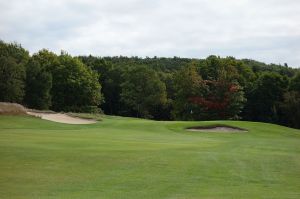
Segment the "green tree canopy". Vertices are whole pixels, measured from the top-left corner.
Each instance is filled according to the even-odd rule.
[[[25,82],[26,74],[25,69],[25,65],[27,62],[29,57],[29,53],[21,45],[14,43],[6,43],[0,40],[0,101],[16,102],[21,103],[23,99],[24,93]]]
[[[60,64],[51,70],[53,81],[53,85],[51,90],[52,100],[52,108],[55,110],[74,110],[82,108],[80,107],[93,106],[98,106],[101,102],[102,98],[101,91],[101,87],[98,81],[98,75],[85,65],[77,58],[74,58],[69,55],[65,54],[61,54],[58,59]]]
[[[29,108],[42,109],[49,109],[51,105],[51,97],[50,93],[52,86],[52,76],[50,72],[48,72],[46,68],[37,61],[35,59],[36,56],[33,56],[29,61],[26,66],[26,91],[25,100],[24,98],[25,103]]]
[[[272,122],[278,121],[278,104],[283,98],[283,96],[288,86],[288,80],[286,77],[276,73],[264,72],[255,83],[254,87],[249,93],[247,106],[245,111],[249,118],[246,119],[258,121]]]
[[[158,105],[165,104],[167,100],[166,95],[166,88],[163,82],[159,78],[155,71],[145,66],[135,66],[137,67],[132,67],[127,70],[123,75],[124,82],[121,85],[121,100],[131,113],[135,113],[137,117],[153,118],[153,111]]]
[[[24,84],[25,77],[26,75],[24,66],[21,64],[16,63],[16,60],[12,57],[8,57],[0,56],[0,101],[11,102],[16,102],[21,103],[23,99],[24,94],[24,90],[25,82]]]
[[[299,72],[295,75],[296,76],[292,78],[290,84],[290,88],[288,89],[295,91],[300,92],[300,72]]]

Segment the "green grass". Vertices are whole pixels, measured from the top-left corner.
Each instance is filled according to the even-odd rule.
[[[90,125],[70,125],[51,122],[32,117],[18,116],[0,116],[0,198],[11,199],[34,199],[38,198],[69,199],[83,199],[98,198],[109,199],[113,198],[120,199],[157,199],[161,198],[172,199],[300,199],[300,131],[276,125],[250,122],[227,121],[211,122],[158,122],[138,119],[115,117],[103,117],[101,122]],[[187,127],[209,124],[224,124],[249,129],[248,133],[210,133],[188,132],[183,129]]]

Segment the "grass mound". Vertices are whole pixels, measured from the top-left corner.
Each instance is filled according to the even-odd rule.
[[[0,102],[0,115],[26,115],[26,109],[21,105],[16,103]]]

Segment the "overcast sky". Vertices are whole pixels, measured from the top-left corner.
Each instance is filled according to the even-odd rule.
[[[20,43],[32,53],[44,48],[58,53],[62,49],[73,55],[84,54],[90,54],[100,56],[112,55],[143,56],[164,56],[171,57],[176,56],[185,57],[204,58],[212,54],[223,56],[234,56],[238,58],[250,58],[269,63],[287,63],[294,67],[300,67],[300,0],[0,0],[0,39],[7,41],[16,41]]]

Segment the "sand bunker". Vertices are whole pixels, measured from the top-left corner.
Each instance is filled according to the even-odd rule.
[[[47,120],[61,123],[74,124],[92,124],[97,122],[94,120],[89,119],[85,119],[74,117],[72,117],[68,115],[60,113],[50,113],[32,112],[27,112],[27,114],[34,116],[39,117],[42,119],[43,119]]]
[[[189,131],[207,132],[223,132],[227,133],[234,132],[247,132],[247,130],[235,127],[226,126],[222,125],[217,125],[213,126],[204,126],[192,127],[185,129]]]

